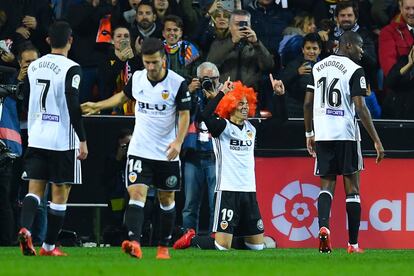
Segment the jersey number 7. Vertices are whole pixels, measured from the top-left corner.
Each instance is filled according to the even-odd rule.
[[[50,80],[41,79],[37,79],[36,81],[36,85],[40,85],[42,88],[42,90],[40,96],[40,104],[41,112],[46,112],[46,99],[50,86]]]

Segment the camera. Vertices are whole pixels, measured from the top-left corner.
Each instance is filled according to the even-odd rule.
[[[8,96],[12,96],[19,100],[23,100],[24,96],[23,89],[21,89],[23,83],[20,83],[16,85],[9,84],[5,85],[4,84],[0,84],[0,98],[3,98]]]
[[[215,87],[213,80],[209,77],[206,76],[201,79],[200,78],[201,88],[207,91],[213,91]]]
[[[9,163],[11,162],[19,156],[13,153],[12,153],[5,143],[1,140],[0,141],[0,168],[3,168],[5,164]]]

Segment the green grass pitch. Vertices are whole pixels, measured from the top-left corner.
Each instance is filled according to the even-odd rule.
[[[18,247],[0,247],[0,275],[109,275],[190,275],[194,276],[209,275],[315,275],[321,276],[326,275],[389,275],[413,275],[414,250],[367,250],[365,254],[358,254],[348,255],[344,249],[336,249],[330,254],[321,254],[315,249],[268,249],[260,252],[250,251],[239,251],[233,250],[225,252],[210,250],[189,249],[185,250],[171,250],[172,260],[155,260],[156,248],[143,248],[143,259],[139,260],[130,257],[121,252],[120,248],[115,247],[107,248],[80,248],[72,247],[63,249],[71,256],[65,257],[44,257],[36,256],[30,257],[22,256]]]

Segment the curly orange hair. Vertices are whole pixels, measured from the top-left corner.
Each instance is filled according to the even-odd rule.
[[[215,112],[221,117],[229,120],[230,116],[237,107],[240,102],[245,96],[249,106],[249,112],[248,116],[251,117],[255,115],[256,109],[256,105],[257,101],[256,94],[253,88],[246,87],[239,81],[233,83],[234,85],[234,89],[226,94],[221,100],[216,108]]]

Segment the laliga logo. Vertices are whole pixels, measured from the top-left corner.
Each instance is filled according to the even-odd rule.
[[[272,201],[272,211],[273,217],[272,222],[275,228],[284,235],[288,236],[290,241],[303,241],[313,237],[317,238],[319,229],[318,228],[317,201],[320,189],[318,186],[311,184],[301,184],[298,180],[288,184],[281,190],[280,194],[275,194]]]

